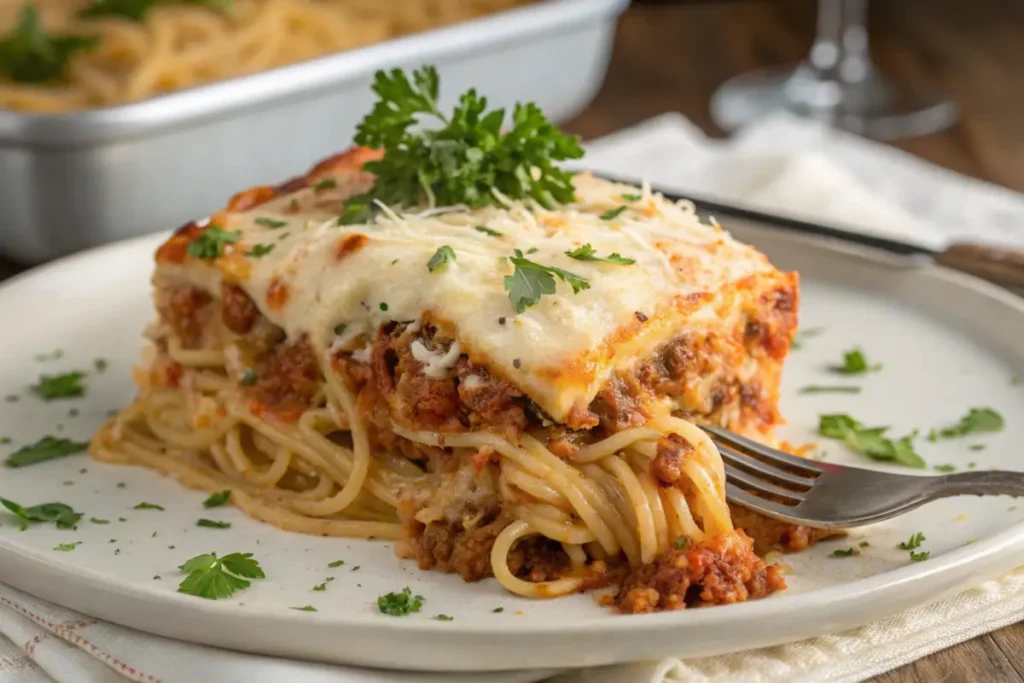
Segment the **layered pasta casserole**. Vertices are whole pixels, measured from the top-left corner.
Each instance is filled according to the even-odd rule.
[[[286,530],[326,536],[392,539],[399,557],[473,581],[492,577],[512,593],[543,598],[608,586],[607,601],[630,613],[734,602],[766,595],[786,586],[779,570],[758,557],[769,549],[798,550],[815,539],[809,529],[770,521],[727,505],[721,456],[698,425],[715,424],[766,441],[781,421],[778,405],[782,368],[797,324],[799,276],[778,271],[760,252],[697,217],[691,204],[585,174],[571,176],[568,203],[516,199],[497,191],[488,204],[395,206],[382,203],[356,221],[339,219],[381,179],[366,169],[391,154],[357,146],[281,186],[246,189],[207,222],[186,224],[158,249],[153,280],[157,319],[146,332],[149,346],[137,371],[138,398],[97,434],[91,448],[95,458],[152,467],[193,488],[231,491],[231,502],[251,516]]]

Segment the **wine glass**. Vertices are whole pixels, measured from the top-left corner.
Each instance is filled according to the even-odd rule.
[[[817,32],[808,60],[796,67],[768,68],[742,74],[724,83],[712,96],[710,107],[713,120],[723,130],[732,131],[775,110],[784,109],[870,138],[890,140],[937,132],[953,125],[957,119],[957,106],[946,97],[933,93],[910,91],[897,87],[876,70],[870,58],[866,22],[867,0],[819,0]]]

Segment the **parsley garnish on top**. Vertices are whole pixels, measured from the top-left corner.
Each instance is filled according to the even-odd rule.
[[[246,256],[256,258],[260,258],[272,252],[276,246],[276,244],[264,244],[260,243],[253,246],[249,251],[245,253]]]
[[[230,522],[212,520],[205,518],[201,518],[197,520],[197,526],[200,527],[220,529],[226,529],[232,527]]]
[[[275,229],[283,227],[287,225],[287,221],[282,221],[264,217],[259,217],[254,220],[254,223],[271,229]]]
[[[843,364],[839,365],[829,366],[830,371],[842,374],[863,374],[869,372],[877,371],[882,368],[882,364],[873,364],[869,365],[862,351],[857,348],[844,352]]]
[[[832,556],[837,558],[848,557],[860,554],[856,548],[851,548],[845,549],[838,549],[833,551]]]
[[[369,162],[363,167],[377,178],[371,191],[346,200],[340,223],[365,222],[375,201],[391,206],[410,207],[426,201],[438,206],[465,205],[475,207],[500,204],[494,190],[510,200],[533,200],[548,208],[574,201],[572,174],[555,166],[554,162],[582,157],[583,151],[576,137],[562,134],[533,103],[515,105],[509,126],[505,126],[506,111],[502,109],[487,111],[487,100],[472,89],[462,94],[450,116],[439,110],[439,78],[435,67],[425,66],[414,71],[411,79],[401,70],[377,71],[372,88],[379,98],[371,112],[360,123],[353,141],[359,145],[385,150],[382,159]],[[425,119],[435,119],[442,127],[429,130],[422,125]]]
[[[12,468],[23,467],[62,457],[83,451],[88,447],[88,442],[74,442],[68,439],[45,436],[34,444],[25,446],[11,454],[5,461],[5,465]]]
[[[63,398],[72,398],[82,396],[86,388],[80,382],[86,375],[81,372],[75,371],[56,375],[40,375],[38,384],[31,386],[32,390],[42,398],[47,401]]]
[[[939,438],[952,438],[974,433],[1002,431],[1004,424],[1004,419],[999,413],[989,408],[971,408],[967,414],[960,418],[959,422],[939,430],[932,430],[928,437],[930,441],[935,441]]]
[[[617,253],[613,253],[606,257],[600,257],[596,255],[596,250],[588,243],[570,251],[564,253],[571,258],[582,261],[593,261],[606,262],[621,265],[630,265],[636,263],[634,259],[623,257]]]
[[[625,201],[632,202],[638,201],[642,199],[642,195],[633,193],[625,193],[619,196]]]
[[[202,503],[205,508],[213,508],[222,506],[228,502],[232,490],[223,490],[212,494]]]
[[[554,294],[556,290],[555,276],[571,285],[574,294],[591,287],[589,281],[583,277],[562,269],[542,265],[526,259],[521,251],[516,248],[515,256],[508,258],[515,267],[513,275],[504,277],[504,285],[509,294],[509,298],[517,313],[523,313],[526,308],[537,304],[543,294]]]
[[[207,229],[188,245],[187,254],[193,257],[205,260],[212,260],[220,257],[224,245],[237,242],[241,237],[241,231],[226,231],[216,226],[212,226]]]
[[[481,225],[477,225],[479,226],[474,226],[475,230],[484,234],[488,235],[492,237],[502,237],[503,233]]]
[[[46,503],[34,506],[24,507],[8,499],[0,498],[0,503],[19,518],[21,530],[25,530],[30,522],[54,522],[59,529],[67,529],[74,528],[83,515],[75,511],[69,506],[63,503],[56,502]]]
[[[377,602],[379,610],[383,613],[393,616],[403,616],[420,611],[424,602],[424,598],[419,595],[413,595],[409,587],[405,587],[400,593],[392,592],[385,595],[379,596]]]
[[[925,461],[914,451],[913,442],[916,432],[898,439],[891,439],[885,436],[888,427],[866,427],[856,420],[845,414],[820,415],[819,431],[822,436],[843,441],[850,449],[879,461],[893,461],[910,467],[921,468],[925,467]]]
[[[239,590],[249,587],[251,583],[248,579],[264,579],[265,575],[258,562],[252,558],[252,553],[232,553],[219,558],[214,552],[193,557],[179,567],[179,571],[189,575],[179,584],[178,592],[208,599],[217,599],[229,597]]]
[[[448,245],[444,245],[439,247],[427,263],[427,267],[430,272],[433,272],[449,263],[457,260],[454,250]]]
[[[27,83],[42,83],[62,78],[66,73],[70,59],[75,52],[94,48],[99,42],[99,38],[94,36],[60,35],[48,34],[39,22],[38,12],[34,4],[26,2],[20,9],[17,22],[12,31],[0,39],[0,73],[13,81]]]

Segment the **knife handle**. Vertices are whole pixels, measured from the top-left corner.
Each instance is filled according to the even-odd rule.
[[[942,251],[936,253],[934,258],[937,263],[984,279],[1004,287],[1024,296],[1024,251],[982,245],[975,243],[954,243]]]

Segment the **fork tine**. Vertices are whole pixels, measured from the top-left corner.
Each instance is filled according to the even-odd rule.
[[[701,428],[716,439],[724,442],[754,457],[763,459],[771,464],[778,465],[782,463],[794,469],[799,473],[811,477],[816,477],[821,475],[823,471],[812,463],[813,461],[788,454],[778,450],[765,446],[745,437],[740,436],[728,430],[712,426],[702,425]]]
[[[734,484],[726,482],[726,497],[729,502],[776,519],[794,521],[794,507],[762,498],[742,489]]]
[[[805,491],[814,485],[815,479],[805,478],[788,471],[777,468],[765,462],[739,452],[722,443],[715,443],[725,462],[773,481],[775,483],[782,483]]]
[[[725,470],[727,480],[754,494],[774,496],[783,499],[782,501],[774,501],[784,505],[790,501],[795,505],[803,501],[802,493],[776,486],[745,472],[744,472],[726,463]]]

